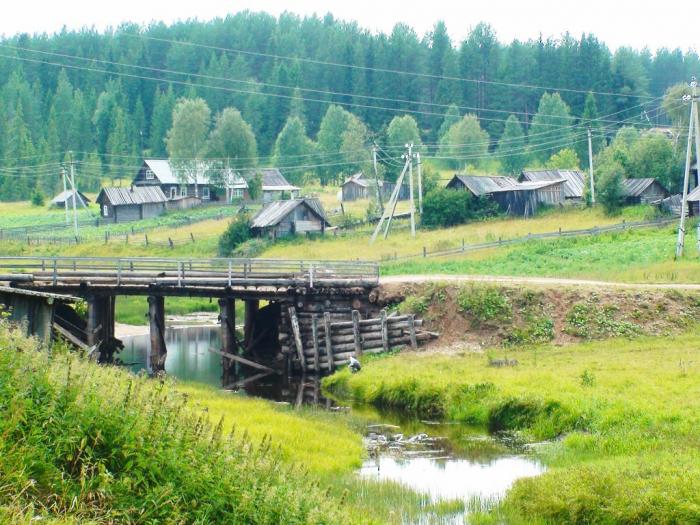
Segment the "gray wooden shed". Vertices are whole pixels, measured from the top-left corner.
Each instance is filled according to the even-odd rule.
[[[622,181],[622,194],[626,204],[649,204],[659,202],[669,196],[669,191],[654,178],[630,178]]]
[[[157,216],[163,213],[166,209],[167,198],[159,186],[133,186],[128,188],[114,187],[108,187],[102,189],[96,200],[100,207],[100,215],[104,220],[117,223],[140,220]]]
[[[370,185],[368,180],[364,176],[363,172],[358,172],[345,180],[342,186],[342,201],[345,202],[368,198]]]
[[[266,205],[251,221],[251,233],[258,237],[268,236],[274,239],[299,233],[324,233],[326,228],[330,226],[320,201],[315,198],[301,198],[281,201],[274,201]]]

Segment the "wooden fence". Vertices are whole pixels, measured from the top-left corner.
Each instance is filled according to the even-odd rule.
[[[537,239],[553,239],[569,237],[596,235],[606,233],[651,227],[660,227],[678,222],[678,218],[666,218],[650,221],[624,222],[607,226],[575,230],[563,230],[561,227],[556,231],[533,234],[529,233],[519,237],[503,239],[499,237],[497,240],[481,243],[467,244],[463,238],[460,244],[452,248],[430,251],[424,246],[421,253],[403,255],[385,256],[382,261],[404,260],[425,257],[433,257],[446,256],[493,248],[518,244]]]

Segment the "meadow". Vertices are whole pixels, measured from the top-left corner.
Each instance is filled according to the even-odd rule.
[[[518,360],[517,366],[497,368],[489,366],[488,354],[466,351],[447,354],[413,353],[364,360],[362,373],[351,375],[345,370],[325,380],[325,385],[334,395],[345,396],[380,407],[402,410],[420,417],[438,417],[485,426],[491,430],[513,432],[526,442],[550,441],[536,450],[550,469],[542,476],[518,481],[501,505],[473,520],[477,523],[696,523],[700,518],[700,447],[696,430],[700,420],[700,366],[696,356],[700,338],[693,332],[681,336],[605,340],[560,347],[541,345],[507,352],[509,358]]]

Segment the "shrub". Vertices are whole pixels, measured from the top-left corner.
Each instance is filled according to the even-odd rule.
[[[463,288],[459,293],[457,300],[460,311],[472,315],[476,321],[483,323],[490,321],[504,321],[509,320],[512,316],[512,306],[507,296],[503,294],[499,288],[493,287],[484,287],[472,286],[474,287]]]
[[[251,238],[249,219],[247,215],[241,215],[230,222],[229,225],[219,239],[218,248],[218,252],[220,256],[230,256],[237,247]]]
[[[465,223],[471,220],[486,218],[497,214],[497,204],[485,198],[476,198],[466,191],[458,191],[450,189],[442,188],[429,192],[424,199],[423,207],[422,224],[428,227],[448,227]]]

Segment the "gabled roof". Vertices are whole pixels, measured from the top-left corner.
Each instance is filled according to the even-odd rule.
[[[314,198],[301,198],[271,202],[255,215],[251,221],[251,228],[264,228],[276,225],[300,205],[304,205],[308,208],[323,221],[326,226],[330,226],[322,206],[319,200]]]
[[[512,177],[504,176],[480,176],[456,174],[448,185],[451,185],[455,180],[459,181],[475,195],[480,196],[510,189],[511,190],[515,189],[519,183]]]
[[[174,167],[168,159],[144,159],[144,163],[154,174],[161,184],[194,184],[195,182],[189,174],[180,178],[178,177],[177,168]],[[207,165],[201,162],[195,176],[197,184],[205,185],[209,184],[209,177],[207,173]]]
[[[344,181],[343,186],[347,184],[353,183],[365,188],[369,187],[368,181],[364,177],[363,172],[359,172],[349,177]]]
[[[102,189],[96,200],[96,201],[102,204],[106,200],[113,205],[134,205],[156,203],[165,202],[168,200],[162,190],[157,186],[133,186],[131,187],[107,187]]]
[[[565,198],[582,198],[584,189],[585,179],[584,175],[581,171],[575,170],[530,170],[522,172],[519,181],[529,181],[534,182],[545,181],[564,180],[563,189]]]
[[[262,191],[297,191],[301,188],[291,185],[277,168],[262,168],[255,171],[262,175]]]
[[[656,183],[660,185],[655,178],[630,178],[622,180],[622,195],[628,197],[639,197],[647,189],[656,182]]]
[[[72,190],[67,190],[60,193],[53,198],[51,202],[54,204],[64,203],[64,202],[72,197],[74,190],[70,189]],[[82,201],[84,207],[90,200],[81,192],[77,190],[78,198],[76,204],[80,203]]]

